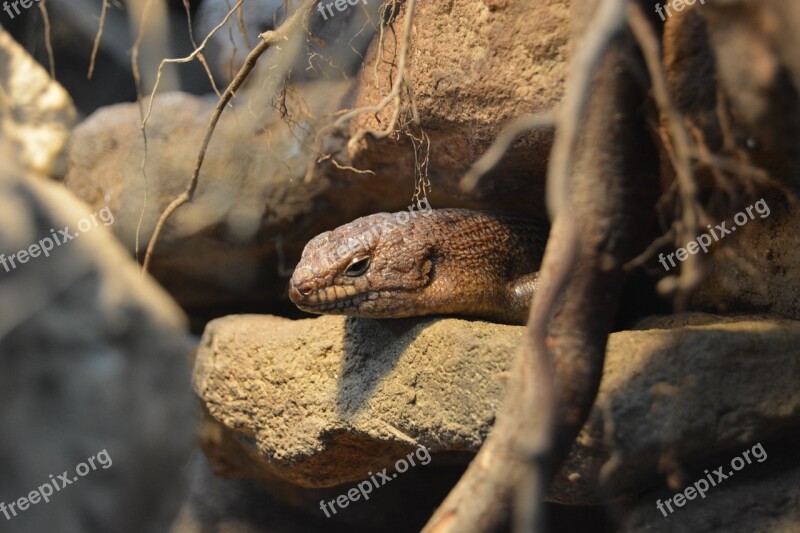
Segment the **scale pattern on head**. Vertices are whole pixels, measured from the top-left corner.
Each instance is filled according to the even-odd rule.
[[[433,274],[434,263],[432,235],[421,222],[422,213],[380,213],[367,216],[317,236],[307,244],[290,282],[289,294],[292,301],[301,309],[307,312],[382,317],[393,311],[399,317],[412,309],[414,295],[425,288]]]

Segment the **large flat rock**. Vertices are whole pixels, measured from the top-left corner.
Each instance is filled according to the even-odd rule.
[[[510,365],[524,328],[457,319],[368,320],[326,316],[315,319],[295,321],[268,316],[239,315],[210,322],[197,355],[194,382],[209,418],[203,441],[213,467],[221,475],[269,479],[275,476],[308,487],[323,487],[362,479],[367,472],[386,467],[420,443],[435,455],[448,451],[477,452],[490,428],[506,383]],[[764,317],[726,318],[697,314],[646,320],[639,330],[617,332],[610,337],[605,372],[597,403],[570,456],[551,488],[550,500],[574,504],[588,504],[640,491],[672,475],[679,475],[682,464],[737,450],[749,442],[776,438],[800,422],[800,322]]]
[[[370,470],[379,470],[408,453],[418,443],[435,451],[476,451],[489,431],[502,392],[508,363],[519,336],[519,327],[481,324],[460,320],[434,321],[406,320],[386,321],[345,319],[331,316],[295,321],[268,316],[240,315],[214,320],[208,327],[198,350],[194,384],[212,418],[242,434],[227,444],[242,447],[242,458],[217,463],[227,475],[258,476],[260,470],[308,487],[324,487],[362,478]]]

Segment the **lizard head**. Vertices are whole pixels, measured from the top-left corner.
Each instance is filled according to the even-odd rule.
[[[364,217],[317,236],[307,244],[290,281],[289,292],[290,300],[302,310],[320,314],[340,314],[370,317],[397,317],[414,315],[414,297],[429,284],[433,273],[432,244],[424,226],[416,223],[422,215],[418,213],[380,213]]]

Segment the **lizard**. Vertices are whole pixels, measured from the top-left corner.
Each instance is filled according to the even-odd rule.
[[[538,272],[547,236],[547,226],[533,219],[495,211],[449,208],[417,212],[379,213],[363,217],[317,236],[307,243],[289,283],[289,298],[302,311],[319,314],[335,314],[375,318],[395,318],[425,315],[465,315],[508,324],[526,324],[531,300],[536,290]]]

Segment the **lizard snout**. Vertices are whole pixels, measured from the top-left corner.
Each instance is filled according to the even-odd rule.
[[[313,282],[306,282],[296,283],[293,278],[290,282],[289,293],[290,299],[295,303],[303,300],[315,290],[315,286]]]

